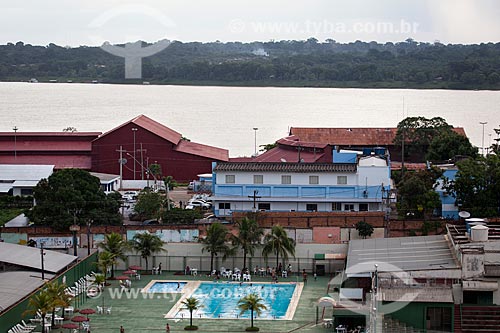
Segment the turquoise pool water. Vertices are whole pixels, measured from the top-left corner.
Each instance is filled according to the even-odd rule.
[[[250,318],[250,311],[241,315],[237,305],[239,300],[248,294],[255,293],[263,299],[263,302],[267,307],[257,319],[283,319],[287,311],[296,287],[296,284],[263,284],[255,283],[251,284],[227,283],[207,283],[203,282],[195,291],[192,296],[200,300],[201,307],[192,315],[197,318],[222,318],[227,319]],[[186,318],[190,314],[182,308],[176,315],[177,318]]]
[[[147,293],[181,293],[184,287],[186,286],[187,282],[156,282],[148,289]]]

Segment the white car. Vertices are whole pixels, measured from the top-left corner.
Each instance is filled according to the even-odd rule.
[[[187,205],[186,208],[187,209],[194,209],[195,207],[199,207],[203,209],[210,209],[212,205],[202,200],[190,200]]]

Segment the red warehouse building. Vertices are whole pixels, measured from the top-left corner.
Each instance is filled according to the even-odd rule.
[[[92,142],[92,171],[113,174],[120,174],[120,157],[126,162],[123,166],[123,179],[147,179],[147,170],[150,164],[160,164],[163,176],[171,175],[176,181],[187,181],[196,179],[198,174],[205,173],[211,173],[211,166],[213,161],[229,161],[228,150],[196,143],[183,139],[181,134],[143,115],[141,115],[101,135]]]

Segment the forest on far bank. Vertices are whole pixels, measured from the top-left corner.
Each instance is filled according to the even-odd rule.
[[[469,45],[418,42],[411,39],[397,43],[357,42],[341,44],[330,38],[322,42],[313,38],[306,40],[290,40],[246,43],[238,42],[213,42],[207,43],[174,41],[162,51],[142,60],[142,81],[148,81],[153,84],[194,84],[260,86],[311,86],[334,87],[476,89],[500,89],[500,43],[489,43]],[[18,42],[0,46],[0,81],[25,81],[35,78],[42,82],[51,80],[81,82],[136,83],[140,80],[127,80],[124,76],[124,59],[106,52],[99,47],[80,46],[76,47],[64,47],[53,44],[38,46]]]

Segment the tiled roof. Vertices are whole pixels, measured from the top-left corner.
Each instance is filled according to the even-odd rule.
[[[284,149],[278,146],[260,155],[252,160],[255,162],[284,162],[282,161],[291,162],[298,162],[299,157],[297,149]],[[324,154],[321,148],[316,153],[308,151],[301,151],[300,155],[300,159],[307,163],[311,163],[316,162],[322,158]]]
[[[319,142],[332,145],[353,146],[379,146],[377,145],[384,146],[392,145],[398,128],[312,128],[292,127],[290,130],[290,135],[298,137],[301,141],[308,142]],[[458,127],[453,130],[461,135],[466,136],[464,129],[460,127]]]
[[[17,132],[16,135],[18,138],[23,137],[63,137],[67,138],[72,137],[98,137],[102,132]],[[14,137],[14,132],[0,132],[0,137]]]
[[[175,150],[181,152],[200,156],[214,159],[220,161],[228,161],[229,157],[228,150],[224,149],[192,142],[185,140],[181,140],[175,148]]]
[[[315,172],[356,172],[357,166],[354,164],[344,164],[322,163],[274,163],[254,162],[240,163],[237,162],[233,163],[218,163],[213,171],[234,171],[257,172],[294,172],[298,173]]]
[[[323,149],[327,147],[329,143],[319,142],[309,142],[306,140],[301,141],[299,137],[294,135],[291,135],[291,136],[280,139],[276,142],[279,144],[289,146],[299,146],[305,148],[314,148]]]
[[[146,130],[174,144],[178,144],[182,137],[183,136],[179,133],[153,120],[144,115],[140,115],[135,118],[101,135],[99,138],[101,138],[131,123],[141,127]]]

